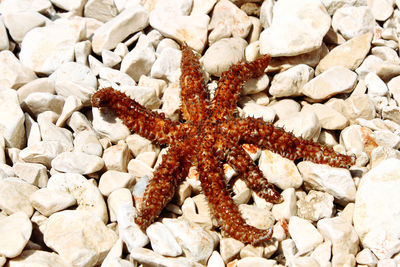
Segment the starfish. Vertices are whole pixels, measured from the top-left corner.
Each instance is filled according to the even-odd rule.
[[[238,116],[236,104],[239,99],[242,87],[247,80],[261,76],[269,63],[271,56],[265,55],[251,62],[235,64],[222,74],[218,83],[218,87],[212,100],[208,96],[199,61],[191,49],[184,44],[182,48],[180,87],[181,86],[181,103],[182,120],[177,122],[167,119],[164,114],[149,110],[119,91],[109,88],[99,90],[92,97],[92,107],[111,108],[130,130],[160,145],[169,145],[168,152],[162,156],[162,161],[156,170],[145,191],[142,204],[134,221],[144,230],[158,217],[164,207],[172,198],[178,186],[187,176],[191,165],[196,167],[203,192],[208,202],[210,210],[224,232],[230,236],[245,243],[257,244],[271,238],[273,228],[259,229],[249,225],[241,216],[238,208],[231,197],[224,175],[223,164],[228,163],[257,195],[269,202],[280,203],[282,198],[277,190],[266,179],[241,145],[245,143],[252,144],[263,149],[268,149],[292,160],[302,159],[337,167],[349,167],[355,162],[352,157],[337,153],[330,147],[297,137],[260,119],[254,118],[242,118]]]

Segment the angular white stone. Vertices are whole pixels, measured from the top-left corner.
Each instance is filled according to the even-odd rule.
[[[75,44],[74,49],[75,61],[80,64],[87,65],[88,63],[88,57],[91,52],[91,42],[87,40],[85,41],[79,42]]]
[[[248,43],[242,38],[234,37],[236,38],[224,38],[212,44],[206,51],[202,59],[204,66],[205,70],[212,75],[219,76],[225,71],[232,65],[244,60],[244,51]]]
[[[321,59],[316,69],[317,74],[321,73],[325,71],[331,67],[340,65],[345,67],[351,70],[355,70],[361,63],[365,58],[371,48],[372,32],[367,33],[359,36],[354,37],[342,44],[337,46],[331,50],[329,52],[325,57]]]
[[[51,94],[55,94],[54,84],[53,81],[48,78],[38,78],[34,80],[33,80],[22,86],[17,91],[20,103],[21,103],[25,100],[28,95],[34,92],[46,92]]]
[[[29,82],[37,78],[34,72],[21,61],[10,51],[6,50],[0,52],[0,73],[1,77],[0,82],[0,86],[13,88],[16,89]]]
[[[103,67],[99,69],[99,77],[101,78],[100,83],[101,87],[105,87],[110,86],[116,89],[121,88],[133,86],[137,85],[136,84],[136,82],[127,74],[117,70],[111,68],[105,67]],[[103,85],[107,84],[107,86]]]
[[[112,192],[121,188],[131,188],[135,182],[135,180],[134,176],[128,173],[114,170],[108,170],[100,177],[99,186],[98,186],[101,193],[105,196],[109,196]]]
[[[375,20],[372,12],[370,8],[366,6],[345,6],[338,9],[335,13],[332,18],[332,27],[335,31],[340,33],[344,38],[349,39],[369,32],[373,33],[375,26]]]
[[[7,32],[5,26],[3,22],[3,19],[0,19],[0,50],[8,50],[9,48],[9,41]]]
[[[81,152],[63,152],[53,159],[51,164],[54,169],[61,172],[69,172],[83,174],[88,174],[93,173],[102,169],[104,165],[104,161],[100,157],[93,155],[89,155],[85,153]]]
[[[205,265],[200,264],[190,259],[182,257],[175,258],[167,257],[162,256],[149,249],[145,248],[133,248],[130,254],[130,258],[136,261],[145,265],[152,266],[156,266],[191,267],[201,267]]]
[[[261,33],[260,40],[260,54],[269,54],[273,57],[282,56],[293,56],[307,53],[320,47],[324,36],[329,30],[331,20],[326,10],[320,1],[314,0],[301,1],[289,0],[281,0],[274,5],[272,22],[271,26],[266,29]]]
[[[5,141],[6,147],[11,147],[22,148],[24,144],[25,140],[25,129],[24,125],[25,117],[19,104],[18,97],[16,91],[9,89],[0,90],[0,131]]]
[[[101,263],[117,239],[117,235],[113,230],[109,229],[99,217],[95,216],[91,212],[80,210],[65,210],[67,211],[58,212],[50,216],[46,224],[44,232],[44,243],[58,253],[65,261],[74,266],[80,266],[85,267],[97,265]]]
[[[108,222],[108,217],[107,208],[104,200],[98,188],[92,183],[83,176],[79,174],[73,173],[58,173],[51,176],[48,182],[47,188],[51,190],[60,190],[64,191],[73,195],[76,200],[78,204],[78,210],[87,211],[91,212],[93,217],[98,217],[104,221],[104,222]]]
[[[158,56],[151,69],[151,78],[159,78],[166,79],[174,83],[178,83],[181,74],[180,69],[181,51],[174,48],[166,47],[168,48],[163,49],[161,53]]]
[[[284,200],[283,202],[279,204],[275,204],[272,209],[272,213],[274,217],[276,220],[281,219],[289,220],[291,216],[296,216],[297,214],[296,196],[294,188],[286,188],[281,194]]]
[[[159,222],[155,222],[148,227],[146,231],[151,243],[152,249],[157,253],[164,256],[176,257],[182,254],[182,250],[172,234],[165,225]]]
[[[270,107],[266,107],[250,101],[243,106],[243,112],[245,113],[245,117],[260,118],[265,121],[268,122],[273,122],[275,118],[276,114],[274,110]]]
[[[59,127],[55,125],[51,122],[47,120],[43,119],[44,118],[40,115],[39,115],[38,119],[39,129],[40,127],[41,136],[43,141],[57,141],[64,147],[64,151],[71,151],[73,148],[73,137],[71,132],[67,129]]]
[[[83,152],[87,154],[92,155],[101,156],[103,151],[103,149],[97,137],[93,132],[88,130],[84,130],[84,131],[79,132],[75,135],[74,142],[74,151],[77,152]]]
[[[325,218],[318,221],[317,226],[318,230],[323,236],[325,240],[330,240],[332,243],[332,255],[347,254],[355,254],[358,252],[359,246],[358,247],[359,240],[356,232],[352,224],[348,222],[344,219],[340,217],[336,217],[332,218]]]
[[[212,235],[208,232],[201,228],[201,227],[191,223],[183,218],[181,217],[177,219],[172,219],[164,218],[162,221],[172,233],[183,251],[185,256],[190,259],[196,261],[200,263],[205,264],[207,260],[210,256],[214,249],[215,241]]]
[[[239,254],[240,250],[244,247],[243,243],[233,238],[222,238],[220,241],[220,250],[221,256],[224,262],[227,263],[233,260]]]
[[[115,222],[117,220],[116,216],[116,212],[119,208],[119,206],[124,205],[129,206],[133,206],[132,194],[130,190],[126,188],[119,188],[121,189],[117,189],[111,193],[110,194],[107,199],[107,204],[109,211],[110,216],[110,220],[111,222]]]
[[[22,251],[30,238],[32,231],[32,224],[28,217],[25,213],[21,212],[17,212],[11,215],[0,219],[0,236],[2,237],[0,240],[0,254],[5,256],[9,258],[13,258],[19,255]]]
[[[137,212],[135,208],[127,203],[118,206],[117,210],[115,212],[117,217],[119,237],[124,241],[128,249],[132,253],[133,249],[142,247],[146,246],[149,242],[149,238],[147,236],[139,227],[134,221],[133,217],[137,216]]]
[[[265,90],[268,87],[269,83],[269,77],[265,74],[260,77],[255,79],[251,79],[245,83],[243,87],[242,92],[243,95],[254,94],[258,93]]]
[[[368,265],[370,266],[375,265],[379,262],[378,261],[376,257],[369,248],[365,248],[359,252],[356,256],[356,262],[359,264],[363,264]]]
[[[384,21],[388,19],[392,14],[394,9],[393,7],[394,5],[394,1],[392,0],[384,0],[380,1],[374,0],[368,0],[367,2],[368,8],[369,6],[375,19],[379,21]]]
[[[84,17],[87,17],[94,18],[104,23],[105,23],[115,17],[118,13],[117,7],[116,6],[113,0],[90,0],[85,4],[84,11]]]
[[[241,214],[248,224],[257,228],[262,229],[268,229],[273,226],[275,219],[273,215],[272,216],[272,212],[265,208],[261,208],[254,205],[242,204],[240,205],[239,206],[239,210]]]
[[[154,10],[150,15],[150,24],[153,28],[157,30],[165,36],[173,39],[179,42],[179,43],[186,42],[188,46],[189,46],[198,52],[201,52],[204,48],[206,44],[207,38],[207,29],[210,19],[208,15],[202,14],[194,14],[189,16],[185,15],[175,14],[162,9]]]
[[[292,161],[281,156],[277,154],[267,150],[263,150],[260,157],[259,162],[259,167],[265,177],[268,177],[268,182],[273,184],[282,189],[292,188],[297,188],[302,185],[303,180],[295,165]]]
[[[252,267],[256,266],[263,267],[272,267],[277,266],[277,264],[276,260],[261,258],[263,257],[246,257],[237,261],[236,264],[237,267]]]
[[[25,250],[17,257],[10,259],[8,263],[10,267],[16,267],[35,266],[37,265],[49,267],[49,266],[68,267],[68,264],[57,254],[53,252],[49,252],[45,251],[27,249],[29,250]]]
[[[35,1],[27,0],[21,0],[17,1],[11,0],[6,0],[1,3],[0,7],[1,13],[16,12],[20,12],[25,11],[32,10],[40,12],[45,12],[52,7],[51,2],[47,0],[33,0]]]
[[[47,173],[47,169],[44,165],[35,163],[30,163],[18,162],[13,165],[13,166],[16,176],[27,182],[40,188],[44,187],[47,185],[48,177]]]
[[[26,182],[21,179],[15,178],[7,178],[0,180],[0,208],[8,214],[12,214],[18,212],[24,212],[28,217],[32,216],[33,212],[33,208],[29,200],[30,195],[32,195],[38,188]]]
[[[115,48],[118,43],[122,42],[125,38],[134,33],[141,30],[147,26],[149,22],[148,14],[146,10],[140,5],[133,5],[120,13],[115,17],[104,24],[96,30],[93,36],[92,42],[92,46],[93,50],[96,54],[101,54],[102,50],[110,50]]]
[[[304,183],[313,189],[326,192],[331,194],[340,203],[346,203],[354,201],[355,199],[356,190],[355,185],[350,173],[347,169],[339,168],[334,168],[327,165],[318,164],[307,161],[301,161],[297,166],[304,180]]]
[[[126,55],[124,57],[122,61],[120,70],[125,73],[129,75],[136,81],[138,81],[141,75],[147,75],[150,71],[155,60],[156,60],[155,51],[150,39],[144,34],[140,36],[138,41],[135,47]]]
[[[323,218],[328,218],[332,216],[333,212],[334,204],[333,205],[334,197],[328,193],[312,190],[310,190],[308,194],[297,201],[297,209],[298,207],[297,216],[312,221],[317,221]]]
[[[214,6],[210,22],[208,28],[214,31],[221,27],[225,27],[227,29],[226,34],[229,36],[245,38],[248,34],[252,25],[249,17],[244,11],[240,9],[234,4],[231,1],[225,0],[220,1]],[[209,33],[212,34],[213,32]]]
[[[99,108],[92,108],[93,119],[92,124],[93,122],[93,127],[100,135],[108,138],[111,142],[115,142],[119,140],[124,139],[129,135],[130,135],[130,131],[123,123],[119,118],[115,118],[115,115],[111,115],[110,113],[100,112]]]
[[[76,204],[76,199],[70,194],[64,191],[55,189],[51,190],[47,188],[43,188],[34,192],[30,197],[30,201],[33,207],[42,214],[47,217],[58,211],[63,210],[67,208]]]
[[[157,95],[156,89],[151,87],[141,86],[133,86],[131,87],[122,88],[124,89],[122,91],[131,98],[134,99],[140,104],[145,107],[151,109],[155,109],[160,107],[161,103],[161,102]]]
[[[356,84],[357,78],[357,74],[346,68],[341,66],[336,66],[330,68],[316,77],[311,80],[302,87],[301,92],[306,96],[310,98],[314,101],[321,101],[330,97],[336,94],[341,93],[351,92]]]
[[[369,249],[380,259],[388,258],[400,251],[400,241],[398,240],[399,232],[398,221],[399,223],[397,211],[400,202],[397,200],[399,196],[398,192],[400,184],[400,160],[396,159],[388,159],[383,161],[377,166],[372,169],[362,178],[357,191],[354,214],[354,227],[364,247]]]
[[[291,115],[286,118],[281,119],[276,122],[275,126],[283,128],[285,131],[293,133],[295,136],[304,138],[305,139],[317,141],[319,135],[321,131],[321,125],[317,117],[314,112],[305,110],[304,111],[298,112]]]
[[[26,33],[30,31],[31,29],[45,25],[47,18],[39,13],[34,11],[26,11],[22,12],[12,12],[4,14],[4,22],[13,40],[19,43],[22,41]]]
[[[309,66],[304,64],[296,65],[296,66],[285,71],[279,73],[274,76],[271,82],[271,85],[269,89],[270,94],[276,97],[295,96],[299,96],[301,93],[301,89],[307,82],[313,78],[314,74],[314,70]]]
[[[41,113],[45,111],[52,111],[58,114],[61,114],[65,100],[62,96],[52,94],[44,92],[35,92],[30,94],[25,98],[24,103],[26,106],[28,110],[32,115],[37,116]]]
[[[344,129],[349,123],[348,119],[341,113],[329,106],[317,103],[315,104],[309,105],[305,105],[302,110],[303,111],[312,111],[317,116],[322,128],[329,130],[333,130]]]
[[[369,72],[365,77],[365,82],[368,89],[368,95],[373,96],[385,96],[388,92],[388,88],[385,83],[379,76],[372,72]]]
[[[71,96],[67,96],[66,100],[65,100],[63,108],[61,113],[58,119],[57,118],[56,126],[61,127],[62,125],[63,127],[65,123],[72,114],[74,112],[81,109],[83,105],[81,100],[75,96],[73,95],[69,95]]]
[[[59,23],[50,24],[44,27],[37,27],[27,33],[24,38],[21,44],[20,61],[26,66],[39,73],[50,74],[60,65],[65,62],[73,61],[75,44],[79,39],[82,33],[84,26],[70,22],[63,21]]]
[[[102,55],[101,53],[102,59],[102,61],[105,66],[109,67],[113,67],[120,63],[121,63],[122,59],[119,55],[114,52],[107,50],[102,50]]]
[[[214,250],[210,257],[208,261],[208,267],[225,267],[225,264],[222,258],[218,252]]]
[[[322,243],[323,239],[322,235],[318,231],[311,223],[304,219],[300,218],[296,216],[291,216],[288,229],[291,236],[295,243],[298,250],[298,255],[304,254],[312,250],[321,243]]]
[[[126,143],[122,142],[119,143],[113,146],[106,148],[103,153],[102,159],[104,160],[105,166],[108,170],[114,170],[122,172],[126,172],[128,163],[131,157],[130,156],[128,146]]]
[[[40,163],[44,165],[48,168],[51,166],[51,162],[56,156],[64,151],[64,147],[57,141],[41,141],[31,145],[25,148],[21,151],[19,155],[22,160],[26,162],[35,163]]]

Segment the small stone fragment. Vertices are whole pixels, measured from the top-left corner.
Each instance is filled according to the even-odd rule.
[[[97,217],[101,218],[104,222],[108,222],[108,217],[107,208],[104,200],[98,188],[91,182],[81,175],[76,173],[56,173],[50,177],[47,187],[50,190],[61,190],[66,192],[70,194],[75,198],[78,205],[78,210],[87,211],[91,213],[93,217]]]
[[[317,221],[323,218],[330,218],[333,213],[334,203],[333,205],[334,197],[328,193],[312,190],[310,190],[308,194],[303,198],[299,198],[297,202],[297,215],[302,218],[312,221]]]
[[[135,180],[134,176],[128,173],[118,171],[114,170],[108,170],[100,177],[99,186],[98,186],[100,191],[104,196],[108,196],[114,191],[121,188],[131,188],[135,182]]]
[[[5,256],[9,258],[13,258],[21,254],[22,251],[30,238],[32,231],[32,224],[28,217],[25,213],[21,212],[17,212],[12,215],[0,218],[0,233],[1,237],[0,242],[0,254]]]
[[[214,249],[215,244],[215,240],[211,234],[200,227],[180,217],[181,218],[175,219],[170,219],[164,218],[162,221],[172,233],[183,251],[185,256],[190,259],[200,263],[205,264],[207,260],[210,256]]]
[[[274,5],[273,12],[272,24],[262,32],[260,36],[260,54],[269,54],[273,57],[284,56],[294,56],[306,53],[315,50],[321,46],[324,35],[328,32],[330,25],[330,18],[325,9],[320,1],[310,0],[304,1],[287,0],[278,2]]]
[[[24,180],[29,183],[38,187],[41,188],[45,187],[47,184],[48,179],[47,170],[45,166],[41,164],[33,163],[28,163],[18,162],[13,165],[13,168],[16,175],[23,180]]]
[[[357,74],[344,67],[340,66],[336,66],[330,68],[313,79],[311,80],[302,87],[301,91],[304,95],[308,97],[314,102],[318,102],[326,99],[336,94],[342,93],[351,92],[356,84],[357,78]]]
[[[289,223],[289,232],[291,236],[295,243],[298,250],[298,255],[304,254],[312,250],[322,242],[323,238],[316,228],[308,221],[303,219],[296,216],[291,216]]]
[[[68,263],[77,266],[93,266],[101,263],[117,239],[117,234],[105,225],[101,218],[88,211],[80,210],[65,210],[67,211],[58,212],[50,216],[46,224],[44,235],[44,241],[46,245],[54,250]]]
[[[28,217],[32,216],[33,212],[33,208],[29,200],[30,197],[38,188],[18,178],[6,178],[4,179],[0,179],[0,208],[7,214],[12,214],[18,212],[24,212]]]
[[[81,152],[63,152],[53,159],[51,164],[54,169],[63,172],[69,172],[83,174],[88,174],[93,173],[102,169],[104,165],[104,161],[100,157],[93,155],[89,155],[85,153]]]
[[[49,216],[58,211],[63,210],[67,208],[76,204],[76,199],[70,194],[64,191],[55,189],[56,190],[51,190],[47,188],[43,188],[34,192],[30,197],[30,201],[33,207],[37,210],[42,214],[48,217]]]
[[[267,150],[263,150],[259,162],[259,168],[263,173],[266,178],[267,176],[269,182],[284,190],[285,189],[293,187],[294,188],[298,188],[302,183],[302,179],[293,161],[291,161],[275,153],[273,153]]]
[[[146,231],[151,243],[152,249],[157,253],[164,256],[176,257],[182,254],[182,250],[172,234],[165,225],[159,222],[155,222],[148,227]]]
[[[304,180],[304,183],[309,187],[316,190],[325,191],[335,197],[336,201],[340,203],[347,203],[355,200],[356,188],[353,180],[350,173],[347,169],[339,168],[334,168],[327,165],[323,165],[314,163],[307,161],[301,161],[297,166]]]
[[[120,13],[115,17],[104,24],[97,29],[94,34],[92,40],[92,47],[93,51],[97,54],[101,54],[102,49],[109,50],[113,49],[122,41],[131,34],[141,30],[147,26],[149,22],[148,12],[140,5],[132,5],[131,7],[126,9]]]

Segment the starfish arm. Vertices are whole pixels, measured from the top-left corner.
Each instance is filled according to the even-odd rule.
[[[268,65],[271,59],[270,55],[265,55],[251,62],[245,63],[239,63],[234,65],[230,67],[228,71],[223,72],[220,79],[218,83],[218,88],[213,99],[211,108],[213,118],[218,119],[228,118],[233,115],[236,110],[236,106],[240,96],[243,84],[248,80],[252,78],[256,78],[262,75],[265,69]]]
[[[186,44],[182,45],[181,74],[180,80],[182,105],[181,108],[182,113],[186,121],[198,122],[203,120],[207,117],[208,103],[208,98],[204,80],[200,68],[199,60],[193,52]]]
[[[335,152],[332,147],[324,145],[297,137],[290,133],[285,132],[283,129],[274,127],[273,124],[264,122],[262,119],[248,118],[244,119],[238,118],[235,121],[235,131],[241,134],[241,142],[253,144],[262,148],[270,150],[292,160],[301,159],[299,158],[321,164],[326,164],[335,167],[349,168],[350,166],[354,165],[355,161],[354,157],[353,157]]]
[[[260,243],[271,238],[272,234],[272,228],[264,230],[256,228],[247,224],[245,220],[241,216],[238,208],[231,197],[226,184],[224,177],[223,169],[219,162],[213,158],[213,153],[203,149],[200,151],[201,159],[198,166],[199,177],[203,192],[207,198],[210,210],[216,218],[224,231],[232,237],[242,242],[256,244]]]
[[[105,88],[96,92],[92,97],[92,106],[102,108],[106,107],[111,108],[130,130],[134,131],[138,134],[148,139],[153,140],[160,144],[167,144],[171,143],[172,135],[177,124],[166,118],[165,118],[164,114],[160,114],[152,111],[144,107],[123,93],[112,88]]]
[[[180,163],[181,151],[178,146],[171,146],[167,153],[162,156],[162,161],[160,165],[154,173],[154,177],[150,180],[145,190],[142,203],[137,217],[135,217],[135,221],[143,231],[158,217],[162,210],[175,194],[176,189],[179,184],[187,174],[189,168],[184,167]]]
[[[281,203],[283,200],[279,192],[277,192],[272,184],[269,184],[267,179],[265,178],[260,170],[254,163],[248,154],[240,147],[236,146],[232,146],[229,151],[229,155],[227,157],[227,163],[233,167],[239,174],[246,183],[247,186],[254,191],[259,196],[269,202],[276,203]]]

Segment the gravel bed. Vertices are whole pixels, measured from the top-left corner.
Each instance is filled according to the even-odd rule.
[[[152,0],[1,0],[0,8],[0,266],[124,266],[208,266],[212,267],[279,266],[400,266],[400,60],[399,56],[400,2],[396,0],[363,0],[355,1],[333,0]],[[264,54],[270,54],[272,59],[263,76],[245,84],[238,106],[239,115],[261,118],[304,138],[332,146],[337,152],[356,156],[356,164],[348,170],[305,161],[293,162],[267,150],[244,144],[244,148],[259,167],[266,178],[282,192],[284,203],[273,205],[260,198],[246,186],[229,165],[223,166],[234,199],[247,223],[259,228],[274,228],[273,238],[259,246],[248,245],[224,235],[209,210],[194,167],[158,220],[143,233],[133,221],[144,190],[167,149],[133,133],[114,115],[91,107],[91,97],[99,88],[112,87],[125,93],[147,108],[161,112],[174,121],[180,118],[180,90],[179,86],[181,47],[183,41],[199,55],[209,92],[213,95],[220,74],[238,61],[251,61]]]

